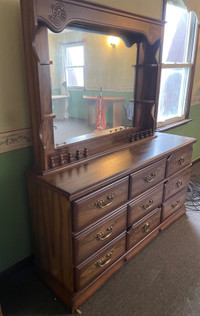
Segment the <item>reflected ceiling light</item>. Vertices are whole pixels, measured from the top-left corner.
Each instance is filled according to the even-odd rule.
[[[108,40],[109,45],[111,45],[114,49],[115,46],[119,44],[119,39],[120,41],[119,37],[114,36],[110,36],[109,35]]]

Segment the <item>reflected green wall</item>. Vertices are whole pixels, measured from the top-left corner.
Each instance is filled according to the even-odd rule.
[[[22,149],[0,154],[0,208],[0,271],[4,270],[15,263],[30,255],[32,251],[31,240],[30,218],[29,207],[27,183],[26,181],[25,172],[33,165],[32,152],[32,147]]]
[[[68,109],[69,117],[84,119],[87,119],[87,112],[88,114],[87,105],[87,101],[83,99],[83,95],[93,96],[97,96],[99,95],[99,91],[95,90],[80,91],[70,90],[69,95],[70,93],[69,105]],[[103,97],[111,97],[122,98],[127,99],[123,101],[122,108],[122,125],[130,126],[128,125],[130,124],[126,119],[126,114],[123,108],[123,104],[124,104],[126,109],[128,108],[129,100],[133,98],[133,93],[129,92],[124,92],[116,91],[118,92],[108,91],[103,91]],[[113,116],[111,109],[106,108],[106,119],[107,123],[112,123],[112,114]],[[94,106],[95,108],[95,104],[94,102]]]

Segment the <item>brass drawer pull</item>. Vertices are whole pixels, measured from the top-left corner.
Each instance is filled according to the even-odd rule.
[[[171,205],[172,208],[176,208],[180,203],[182,201],[178,200],[174,203],[172,204]]]
[[[176,185],[178,188],[182,187],[183,183],[182,180],[178,180],[176,183]]]
[[[145,232],[145,233],[150,231],[150,223],[148,222],[144,224],[142,228],[142,231]]]
[[[111,236],[112,232],[112,231],[114,224],[111,225],[111,226],[107,228],[105,233],[101,232],[102,233],[97,233],[95,237],[97,240],[104,240]]]
[[[184,161],[184,157],[180,157],[178,160],[179,165],[180,165],[184,164],[185,160]]]
[[[154,173],[151,173],[151,175],[145,177],[145,181],[149,183],[155,180],[156,176],[156,175],[155,171]]]
[[[106,254],[105,258],[101,259],[96,262],[95,263],[96,266],[99,267],[103,267],[108,264],[111,260],[112,258],[112,254],[114,250],[113,249],[111,250]]]
[[[144,210],[147,210],[152,207],[153,203],[153,200],[148,200],[150,201],[142,206]]]
[[[112,203],[114,200],[114,195],[112,194],[108,196],[107,196],[106,200],[100,200],[95,202],[94,205],[99,208],[105,208],[112,204]]]

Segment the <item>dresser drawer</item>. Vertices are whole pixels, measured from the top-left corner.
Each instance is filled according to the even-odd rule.
[[[186,199],[186,195],[187,187],[184,188],[184,189],[179,192],[179,193],[172,197],[163,204],[162,211],[162,217],[161,215],[162,222],[164,221],[174,213],[185,203]]]
[[[74,260],[75,264],[78,264],[87,258],[95,252],[104,246],[109,242],[121,233],[126,230],[127,222],[127,207],[124,207],[119,210],[113,215],[105,219],[82,234],[74,238]]]
[[[190,164],[192,156],[192,148],[193,147],[189,146],[173,154],[167,159],[166,170],[166,177],[167,177],[180,170],[181,170]]]
[[[150,233],[158,226],[160,225],[161,214],[161,210],[162,209],[158,208],[157,209],[151,212],[151,213],[141,220],[136,224],[133,225],[127,233],[127,250],[131,249],[133,247],[139,242],[143,239]]]
[[[162,203],[163,191],[163,185],[164,184],[160,185],[155,189],[150,190],[148,194],[140,196],[137,200],[135,200],[128,205],[128,227],[129,227],[146,215]]]
[[[97,191],[80,199],[75,201],[73,205],[73,228],[74,232],[80,231],[91,224],[122,205],[127,201],[128,197],[128,177],[124,178],[109,185],[104,187],[104,188]]]
[[[143,168],[143,169],[132,174],[131,173],[130,180],[130,198],[134,198],[135,197],[141,193],[147,190],[164,179],[165,173],[166,159],[164,159],[147,167]]]
[[[124,232],[117,238],[101,251],[91,257],[75,268],[76,281],[76,285],[78,291],[79,290],[85,286],[98,276],[110,266],[125,253],[126,237],[126,233]]]
[[[173,177],[169,178],[168,182],[164,185],[164,201],[166,201],[166,200],[180,191],[188,185],[190,178],[191,169],[189,168],[188,168],[183,171],[179,172],[175,175]]]

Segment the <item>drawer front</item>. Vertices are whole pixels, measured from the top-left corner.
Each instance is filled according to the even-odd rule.
[[[166,170],[166,177],[167,177],[180,170],[181,170],[190,164],[192,156],[192,148],[193,147],[189,146],[178,152],[173,154],[167,159]]]
[[[152,189],[146,196],[142,195],[142,197],[133,202],[128,205],[128,227],[129,227],[145,216],[162,203],[163,191],[163,184],[156,189]]]
[[[186,201],[187,187],[186,187],[177,194],[168,200],[163,204],[162,211],[162,217],[161,215],[162,222],[164,221],[179,209],[185,202]]]
[[[170,178],[168,182],[164,185],[164,201],[165,201],[172,196],[179,192],[188,185],[190,178],[190,172],[191,174],[190,168],[189,168],[185,170],[185,171],[177,173],[174,177]]]
[[[126,230],[127,222],[127,207],[124,207],[118,211],[115,215],[111,216],[106,220],[103,221],[88,231],[74,238],[74,253],[75,251],[74,258],[75,264],[78,264],[87,258],[95,252],[104,246],[113,239],[121,233]]]
[[[134,198],[135,197],[141,193],[147,190],[164,179],[165,173],[166,159],[161,160],[161,161],[151,165],[139,171],[132,174],[131,173],[130,184],[130,198]]]
[[[127,232],[127,250],[131,249],[133,247],[139,242],[143,239],[150,233],[158,226],[160,225],[161,213],[161,209],[159,208],[155,209],[157,210],[152,211],[150,215],[146,216],[144,219],[140,220],[137,224],[133,225],[131,229]]]
[[[73,207],[73,228],[74,232],[79,231],[90,225],[94,222],[100,219],[105,215],[109,213],[119,207],[127,201],[128,197],[128,176],[122,179],[97,191],[78,200],[74,202]]]
[[[77,266],[75,270],[76,278],[76,282],[77,290],[79,290],[88,284],[94,279],[97,277],[110,266],[125,253],[126,237],[125,233],[121,234],[119,238],[115,239],[115,241],[111,242],[104,250],[100,252],[88,260]]]

